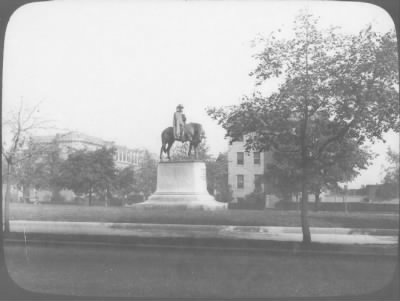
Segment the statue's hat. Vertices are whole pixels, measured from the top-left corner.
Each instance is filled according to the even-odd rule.
[[[179,105],[175,108],[182,108],[183,109],[184,108],[182,104],[177,104]]]

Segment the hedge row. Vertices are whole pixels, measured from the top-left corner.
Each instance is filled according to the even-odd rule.
[[[335,202],[337,203],[331,202],[323,202],[319,204],[318,210],[323,211],[343,211],[346,209],[345,206],[347,207],[347,211],[358,212],[394,212],[399,213],[399,204],[377,203],[369,203],[351,202],[343,203]],[[275,209],[288,210],[298,210],[299,204],[291,202],[279,202],[275,204]],[[309,209],[315,209],[315,203],[309,203]]]

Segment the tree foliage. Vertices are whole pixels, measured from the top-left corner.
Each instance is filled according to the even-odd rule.
[[[25,196],[29,197],[29,189],[33,187],[37,189],[49,189],[53,191],[53,200],[58,200],[57,197],[58,189],[56,181],[57,177],[58,177],[61,165],[64,160],[60,157],[60,149],[55,141],[45,145],[37,144],[30,140],[30,141],[25,149],[21,151],[20,156],[25,159],[17,160],[14,169],[16,183],[23,189]]]
[[[252,95],[243,97],[241,105],[222,108],[208,108],[208,114],[218,121],[227,131],[228,136],[237,139],[244,134],[251,133],[246,142],[246,148],[262,151],[270,150],[277,154],[288,168],[283,169],[289,174],[293,172],[301,181],[302,201],[301,213],[304,243],[311,242],[307,216],[308,193],[310,185],[329,167],[330,175],[334,174],[333,170],[340,167],[335,159],[342,153],[347,153],[352,146],[355,152],[359,152],[358,147],[368,140],[382,139],[382,134],[392,129],[398,131],[399,127],[398,78],[397,46],[394,32],[378,34],[369,25],[357,35],[346,35],[333,28],[322,30],[317,29],[318,19],[306,12],[301,12],[295,21],[293,31],[294,37],[286,40],[275,33],[257,40],[255,44],[262,45],[262,50],[254,56],[258,63],[256,69],[249,75],[254,76],[257,85],[268,84],[269,79],[276,77],[282,81],[278,90],[267,97],[256,91]],[[357,160],[350,162],[343,161],[354,170],[357,165]]]
[[[89,205],[91,205],[93,193],[96,193],[107,197],[116,177],[116,170],[113,158],[115,150],[114,148],[102,148],[94,151],[79,150],[69,155],[67,160],[64,161],[60,169],[60,174],[56,181],[61,188],[69,189],[78,195],[85,194],[89,195]]]
[[[191,160],[188,156],[189,147],[189,143],[175,143],[172,148],[171,159],[175,161],[182,161]],[[197,153],[198,155],[197,160],[208,160],[212,157],[209,153],[209,148],[205,141],[204,140],[198,145],[197,149]],[[194,149],[193,151],[192,149],[192,155],[193,153]]]
[[[389,148],[387,151],[387,160],[389,164],[385,169],[385,174],[382,185],[378,188],[377,192],[377,196],[383,199],[392,199],[399,198],[399,176],[400,178],[399,169],[399,153]]]
[[[232,190],[228,182],[228,156],[226,152],[224,153],[220,153],[216,159],[212,158],[206,161],[207,175],[207,188],[210,194],[213,194],[217,201],[224,202],[230,202],[232,199]]]
[[[140,192],[143,193],[146,199],[153,193],[155,192],[157,183],[157,163],[154,157],[150,152],[146,150],[140,163],[135,175],[135,188],[136,192]]]
[[[116,176],[113,183],[113,187],[114,189],[120,197],[124,198],[131,193],[135,192],[135,172],[133,166],[129,166],[125,168],[120,170],[116,173]]]
[[[389,183],[398,184],[399,182],[399,153],[394,150],[389,148],[387,151],[387,160],[389,164],[389,165],[385,170],[386,173],[384,179],[384,183]]]

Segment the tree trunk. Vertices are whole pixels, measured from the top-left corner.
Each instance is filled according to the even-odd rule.
[[[308,182],[307,184],[308,178],[308,157],[306,141],[307,134],[308,112],[308,102],[306,97],[304,117],[301,139],[301,147],[302,169],[302,174],[301,183],[302,187],[301,202],[301,221],[303,237],[303,244],[311,244],[311,236],[309,227],[308,216]]]
[[[319,211],[320,207],[320,189],[317,189],[314,194],[315,198],[315,205],[314,209],[315,211]]]
[[[311,242],[311,237],[308,219],[308,199],[307,184],[305,179],[303,179],[302,182],[302,187],[301,208],[301,222],[303,237],[303,243],[308,244],[312,243]]]
[[[301,131],[301,139],[302,181],[302,187],[301,210],[301,220],[303,236],[303,244],[311,244],[311,237],[308,219],[308,171],[309,161],[308,163],[309,156],[307,146],[307,131],[309,115],[309,101],[308,97],[310,88],[309,77],[308,52],[309,40],[308,31],[308,27],[306,27],[306,37],[305,60],[305,69],[306,89],[304,93],[303,119],[303,123]]]
[[[110,191],[109,193],[109,189],[108,186],[105,192],[105,207],[108,207],[109,205],[109,197]]]
[[[4,232],[6,233],[10,232],[9,213],[10,192],[10,166],[11,165],[7,164],[6,184],[6,188],[4,200]]]
[[[52,190],[51,201],[56,203],[61,202],[62,198],[61,200],[60,189],[56,187],[53,187]]]
[[[30,186],[24,183],[22,186],[22,191],[23,203],[26,203],[28,201],[29,204],[30,198]]]
[[[92,200],[92,190],[90,187],[89,194],[89,201],[88,206],[91,206]]]

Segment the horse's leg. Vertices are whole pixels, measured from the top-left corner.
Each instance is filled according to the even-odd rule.
[[[162,145],[160,151],[160,162],[162,159],[162,155],[165,145]]]
[[[195,144],[194,149],[194,155],[196,161],[198,156],[197,151],[197,147]]]
[[[170,150],[174,142],[173,140],[171,143],[168,143],[167,152],[168,161],[169,160],[171,160],[170,155]]]
[[[192,146],[192,142],[190,142],[189,147],[188,154],[189,159],[191,155]]]

